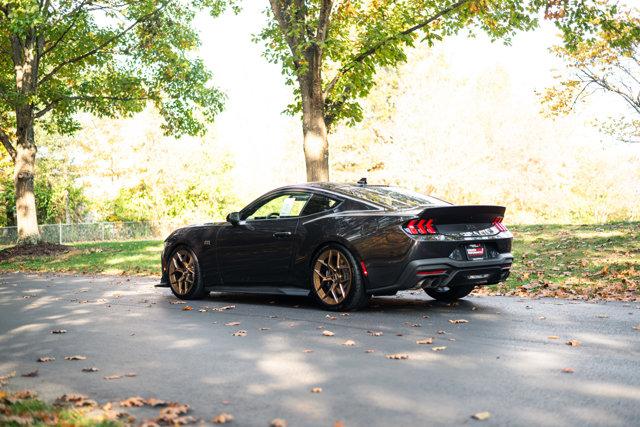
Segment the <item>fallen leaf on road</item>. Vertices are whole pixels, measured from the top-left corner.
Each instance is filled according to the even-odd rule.
[[[145,401],[142,397],[138,396],[134,396],[124,400],[120,401],[120,405],[123,407],[141,407],[145,405]]]
[[[168,401],[167,403],[166,401],[154,398],[149,398],[145,400],[145,404],[152,407],[163,407],[168,405]]]
[[[328,319],[332,320],[336,320],[337,318],[336,316],[330,315],[329,315],[324,316]]]
[[[446,332],[442,330],[438,330],[440,331],[437,331],[437,334],[443,335],[447,333]]]
[[[200,309],[197,311],[203,313],[206,312],[208,311],[205,309]]]
[[[406,326],[413,327],[421,327],[421,324],[414,323],[408,322],[407,322],[402,323]]]
[[[231,335],[236,336],[243,337],[247,335],[247,331],[245,330],[239,330],[235,332]]]
[[[471,416],[473,419],[483,421],[489,419],[491,415],[490,412],[485,411],[483,412],[479,412]]]
[[[632,328],[637,331],[640,331],[640,324],[635,326]]]
[[[278,418],[276,418],[271,421],[269,425],[271,427],[287,427],[287,424],[286,420]]]
[[[223,306],[214,308],[211,310],[216,311],[223,311],[233,309],[237,308],[236,307],[235,305],[226,305],[228,306]]]
[[[376,351],[372,349],[368,349],[363,352],[368,353],[373,353]]]
[[[186,414],[190,409],[189,405],[185,404],[173,403],[168,406],[160,411],[160,416],[163,417],[174,418],[178,416]]]
[[[186,305],[188,306],[183,307],[182,310],[185,311],[189,311],[193,310],[193,307]]]
[[[67,333],[67,330],[63,329],[60,329],[56,330],[52,330],[51,333],[54,334],[63,334]]]
[[[130,377],[128,378],[135,377],[138,375],[135,373],[132,372],[124,374],[125,377]]]
[[[99,370],[98,368],[94,367],[92,367],[82,368],[82,372],[98,372]]]
[[[55,361],[55,357],[45,356],[43,356],[39,358],[38,357],[37,361],[43,363],[48,362]]]
[[[345,427],[345,425],[343,421],[339,420],[334,423],[333,427]]]
[[[429,337],[431,338],[421,339],[416,341],[416,344],[422,345],[431,344],[433,343],[433,338]]]
[[[577,347],[581,345],[581,342],[577,340],[573,339],[568,341],[567,340],[566,344],[573,347]]]
[[[595,318],[608,318],[609,316],[605,314],[600,314],[595,316],[597,317]]]
[[[86,356],[78,355],[74,355],[70,356],[65,356],[64,359],[70,361],[86,360],[87,358]]]
[[[103,379],[108,380],[112,380],[119,379],[123,378],[123,375],[115,374],[114,375],[104,376]]]
[[[322,388],[320,387],[314,387],[311,389],[311,393],[320,393],[322,392]]]
[[[456,324],[470,323],[469,322],[469,321],[465,319],[451,319],[450,318],[449,323]]]
[[[333,336],[336,335],[332,332],[328,330],[324,330],[322,333],[323,336]]]
[[[550,335],[552,336],[548,336],[548,339],[552,339],[553,340],[558,339],[561,337],[554,335]]]
[[[213,416],[212,423],[217,424],[224,424],[230,422],[234,420],[234,416],[228,413],[222,412],[214,417]]]
[[[313,350],[311,349],[305,349],[304,348],[303,353],[313,353]]]
[[[235,321],[233,322],[229,322],[225,323],[225,326],[236,326],[240,325],[240,322]]]
[[[13,393],[12,397],[18,400],[22,400],[33,399],[37,397],[37,393],[33,391],[29,390],[22,390],[15,393]]]
[[[35,370],[24,374],[21,374],[22,377],[37,377],[38,375],[38,369]]]
[[[388,354],[384,356],[388,359],[395,360],[405,360],[409,358],[409,355],[407,354]]]
[[[347,340],[342,344],[345,346],[355,346],[355,341],[351,340]]]
[[[442,351],[446,349],[448,347],[444,346],[434,346],[436,347],[432,347],[432,351]]]
[[[565,367],[567,368],[563,368],[562,371],[564,373],[574,373],[574,369],[569,367]]]
[[[3,376],[0,376],[0,386],[6,384],[9,379],[15,377],[16,373],[17,372],[13,371],[8,374]]]
[[[71,405],[77,407],[92,407],[97,406],[97,403],[93,400],[87,398],[87,396],[79,394],[64,394],[56,399],[54,403],[55,405],[60,406]]]
[[[367,331],[368,334],[372,336],[382,336],[383,334],[383,332],[379,331]]]

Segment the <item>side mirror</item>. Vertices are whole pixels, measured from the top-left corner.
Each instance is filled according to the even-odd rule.
[[[226,220],[234,226],[235,226],[239,224],[241,220],[240,213],[238,212],[232,212],[227,215]]]

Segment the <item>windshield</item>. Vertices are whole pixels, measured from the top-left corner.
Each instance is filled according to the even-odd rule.
[[[363,199],[390,209],[408,209],[423,206],[442,206],[450,204],[438,199],[405,189],[396,187],[378,186],[344,186],[339,188],[339,191],[351,196]]]

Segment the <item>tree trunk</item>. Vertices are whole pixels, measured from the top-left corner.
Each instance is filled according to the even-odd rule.
[[[11,37],[11,52],[15,70],[16,88],[21,96],[15,107],[16,133],[16,155],[14,161],[14,178],[18,235],[18,244],[34,244],[40,241],[40,236],[38,227],[34,189],[35,163],[37,148],[35,143],[34,126],[34,107],[31,103],[30,97],[36,92],[38,79],[39,63],[44,43],[44,37],[36,35],[35,29],[29,29],[21,40],[20,35],[14,33]]]
[[[310,100],[311,105],[310,108],[303,111],[303,124],[304,146],[305,161],[306,165],[307,181],[312,182],[329,180],[329,151],[326,125],[324,119],[322,103],[319,106],[317,100]]]
[[[324,115],[324,100],[320,70],[321,53],[319,48],[311,47],[306,56],[309,68],[305,76],[300,81],[302,103],[304,147],[307,181],[312,182],[329,180],[329,160],[328,133]]]
[[[14,177],[18,234],[18,244],[36,244],[40,239],[36,211],[36,207],[34,190],[35,162],[37,149],[35,143],[32,111],[30,107],[18,109],[16,116],[17,126],[17,134],[16,155],[14,169]]]

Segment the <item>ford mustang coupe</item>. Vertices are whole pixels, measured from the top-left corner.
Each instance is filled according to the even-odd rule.
[[[422,289],[435,300],[450,302],[466,296],[477,286],[495,284],[508,278],[513,258],[511,253],[512,235],[502,223],[505,207],[484,205],[458,206],[434,198],[391,186],[367,185],[364,178],[358,184],[314,183],[283,187],[261,196],[239,212],[229,213],[226,222],[204,224],[180,228],[169,235],[163,245],[161,287],[170,287],[175,296],[182,299],[198,299],[212,291],[220,292],[309,295],[322,307],[331,310],[353,310],[365,306],[372,295],[394,295],[398,290]]]

